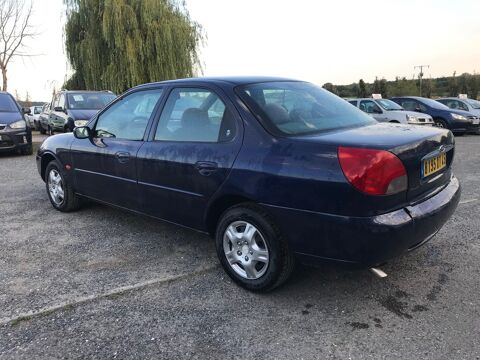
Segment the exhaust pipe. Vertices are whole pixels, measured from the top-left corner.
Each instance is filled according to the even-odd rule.
[[[372,268],[374,267],[370,268],[370,271],[375,275],[380,278],[384,278],[388,276],[387,275],[385,272],[378,268]]]

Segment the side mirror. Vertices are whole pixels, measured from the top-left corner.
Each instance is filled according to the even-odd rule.
[[[57,112],[63,112],[66,110],[62,107],[54,107],[54,111]]]
[[[76,139],[86,139],[91,137],[92,130],[87,126],[80,126],[82,127],[78,127],[74,128],[73,133]]]
[[[31,109],[27,107],[26,107],[22,108],[23,115],[24,114],[30,115],[31,113]]]

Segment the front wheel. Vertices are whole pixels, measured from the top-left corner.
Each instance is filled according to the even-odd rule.
[[[32,144],[27,144],[29,145],[25,146],[20,150],[22,156],[23,155],[32,155],[33,153],[33,148]]]
[[[440,128],[448,129],[448,126],[446,122],[442,119],[435,119],[434,122],[435,126],[439,127]]]
[[[70,212],[76,210],[80,207],[80,199],[76,196],[70,183],[62,171],[62,168],[57,161],[51,161],[46,168],[45,178],[47,193],[51,203],[55,209],[64,212]]]
[[[294,258],[285,239],[268,214],[259,207],[252,204],[243,204],[231,208],[224,213],[217,227],[216,236],[216,248],[219,259],[225,271],[237,284],[251,291],[269,291],[285,282],[289,277],[294,267]]]

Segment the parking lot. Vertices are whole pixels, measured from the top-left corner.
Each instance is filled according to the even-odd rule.
[[[89,204],[76,213],[65,214],[54,210],[48,200],[44,185],[37,173],[34,156],[0,155],[0,358],[64,357],[69,358],[253,358],[258,359],[371,358],[480,359],[480,155],[480,136],[457,137],[457,149],[454,169],[463,186],[462,200],[455,214],[433,240],[416,251],[381,267],[389,276],[381,280],[367,271],[351,271],[343,269],[298,267],[290,281],[274,292],[262,295],[248,292],[234,285],[219,266],[212,239],[188,230],[97,204]]]

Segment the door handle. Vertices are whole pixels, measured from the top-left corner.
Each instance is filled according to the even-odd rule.
[[[214,162],[213,162],[200,161],[195,164],[195,167],[200,174],[204,176],[208,176],[217,171],[218,169],[218,164]]]
[[[115,155],[116,159],[121,163],[125,163],[129,161],[130,159],[130,153],[126,152],[119,152],[115,153]]]

